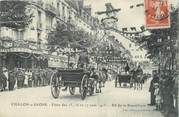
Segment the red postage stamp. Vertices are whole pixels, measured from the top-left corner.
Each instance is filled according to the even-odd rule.
[[[154,29],[165,28],[169,28],[170,26],[170,20],[169,9],[169,5],[168,0],[145,0],[145,10],[146,12],[145,17],[146,27],[149,29]]]

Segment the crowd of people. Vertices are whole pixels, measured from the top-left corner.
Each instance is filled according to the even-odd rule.
[[[156,106],[156,110],[158,110],[164,113],[166,116],[166,117],[170,116],[168,114],[172,113],[177,109],[175,109],[177,106],[176,102],[177,98],[177,85],[175,79],[176,81],[176,74],[171,70],[153,70],[152,73],[152,79],[150,83],[149,91],[151,95],[150,98],[150,104],[148,105],[155,106]],[[143,71],[139,64],[138,68],[130,66],[127,63],[124,69],[124,70],[126,74],[132,74],[134,85],[134,89],[135,87],[135,82],[142,82],[144,83],[147,79],[143,73]],[[141,76],[139,75],[142,74],[144,75],[142,77],[138,79],[137,76]]]
[[[11,91],[15,89],[16,88],[21,88],[32,87],[45,86],[50,84],[50,79],[53,72],[53,70],[49,69],[42,69],[38,68],[34,69],[29,69],[15,68],[11,70],[6,69],[1,67],[0,70],[0,91],[4,91],[8,90]]]
[[[160,73],[156,70],[154,71],[153,72],[153,77],[151,81],[149,91],[151,95],[151,101],[149,105],[154,106],[156,106],[156,110],[160,110],[160,111],[164,112],[164,114],[168,117],[169,115],[167,114],[173,113],[174,110],[175,112],[176,103],[177,93],[177,85],[175,83],[175,78],[177,78],[173,75],[170,74],[174,74],[169,71],[161,71]]]
[[[149,91],[151,95],[150,98],[150,106],[155,106],[156,108],[156,110],[163,112],[166,117],[170,116],[172,116],[168,114],[175,113],[176,113],[177,101],[177,90],[176,77],[176,73],[173,72],[175,71],[169,70],[153,70],[152,73],[152,78],[150,84]],[[132,74],[132,75],[134,82],[138,82],[141,80],[137,78],[137,75],[143,74],[141,81],[142,82],[144,83],[147,79],[143,73],[143,71],[139,64],[138,68],[130,66],[127,63],[124,69],[124,70],[126,74]],[[134,83],[134,87],[135,89],[135,85]]]

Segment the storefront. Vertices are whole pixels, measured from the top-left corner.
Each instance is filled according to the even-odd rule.
[[[7,69],[22,68],[29,69],[38,67],[43,68],[49,67],[48,66],[48,53],[42,50],[43,49],[38,49],[38,45],[36,44],[21,42],[14,42],[11,40],[6,40],[1,42],[3,42],[3,43],[0,47],[0,64],[2,67],[6,67]]]

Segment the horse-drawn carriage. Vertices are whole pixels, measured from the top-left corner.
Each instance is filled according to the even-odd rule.
[[[115,86],[116,88],[119,84],[120,87],[130,85],[128,86],[132,87],[132,75],[130,74],[125,73],[123,74],[118,74],[115,80]]]
[[[94,88],[95,88],[94,84],[93,79],[90,78],[90,73],[91,72],[80,69],[71,70],[70,69],[66,70],[59,70],[56,72],[54,72],[51,78],[51,93],[54,98],[58,98],[60,93],[60,89],[63,87],[69,87],[69,91],[71,95],[74,95],[77,87],[79,88],[79,92],[81,96],[81,99],[84,100],[88,92],[90,96],[91,95],[94,93]]]

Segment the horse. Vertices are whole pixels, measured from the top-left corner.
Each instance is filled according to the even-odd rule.
[[[91,81],[93,81],[95,89],[96,89],[96,93],[101,93],[102,92],[101,88],[104,87],[105,83],[107,79],[107,76],[105,72],[103,71],[95,71],[94,73],[90,75],[91,79],[94,79]]]
[[[141,89],[142,91],[143,85],[143,78],[142,74],[136,74],[136,76],[134,78],[134,89],[139,90],[137,89]]]
[[[105,87],[105,84],[108,78],[107,73],[103,70],[101,71],[99,71],[99,82],[101,86],[101,87]]]

